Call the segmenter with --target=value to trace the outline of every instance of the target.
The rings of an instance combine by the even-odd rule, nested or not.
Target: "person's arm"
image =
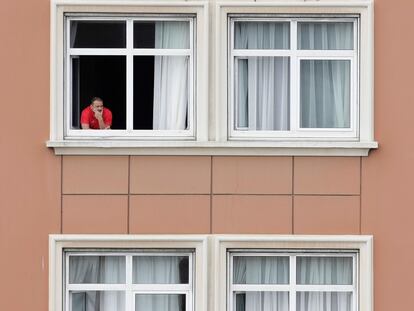
[[[90,129],[90,128],[89,124],[85,123],[82,123],[81,126],[82,129]]]
[[[105,117],[103,119],[105,127],[105,129],[111,129],[112,121],[112,113],[108,108],[106,111]]]
[[[108,127],[105,123],[103,119],[103,114],[102,112],[94,111],[95,115],[95,118],[98,120],[99,124],[99,128],[102,129],[107,129]]]

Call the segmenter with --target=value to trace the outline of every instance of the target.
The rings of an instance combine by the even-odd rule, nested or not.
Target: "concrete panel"
[[[220,194],[288,194],[292,193],[292,157],[213,157],[213,193]]]

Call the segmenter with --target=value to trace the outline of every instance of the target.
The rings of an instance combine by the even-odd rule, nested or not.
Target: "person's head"
[[[93,110],[95,110],[99,112],[102,112],[103,110],[104,105],[103,104],[103,100],[101,98],[97,97],[93,97],[91,101],[91,105]]]

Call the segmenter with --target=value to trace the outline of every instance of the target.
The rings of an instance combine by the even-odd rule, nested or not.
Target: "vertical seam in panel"
[[[294,180],[295,176],[294,165],[295,160],[294,162],[295,157],[292,156],[292,186],[291,184],[292,190],[292,203],[291,201],[292,207],[291,223],[292,221],[291,229],[293,235],[294,233],[294,200],[295,196],[294,187]]]
[[[212,233],[212,229],[213,213],[212,203],[213,201],[213,156],[210,156],[210,233]]]
[[[131,168],[130,164],[131,160],[131,156],[128,156],[128,187],[127,204],[127,232],[129,235],[130,231],[130,176]]]
[[[62,235],[63,231],[63,155],[61,156],[60,171],[60,175],[61,173],[60,180],[60,232]]]
[[[360,157],[360,174],[359,197],[359,231],[361,235],[362,233],[362,157]]]

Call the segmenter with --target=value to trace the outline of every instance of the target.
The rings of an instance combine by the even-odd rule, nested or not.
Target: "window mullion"
[[[127,289],[125,294],[126,304],[125,302],[126,310],[129,311],[127,310],[132,310],[133,302],[132,283],[132,255],[126,255],[126,287]]]
[[[133,95],[134,97],[133,90],[133,81],[134,77],[133,68],[133,60],[134,62],[133,55],[133,20],[128,18],[127,23],[127,54],[126,67],[127,65],[126,72],[127,76],[126,83],[126,90],[127,94],[126,99],[127,104],[126,111],[126,126],[127,132],[133,131]]]
[[[296,257],[297,256],[294,255],[290,256],[290,279],[289,304],[289,310],[292,311],[296,311]]]
[[[290,82],[291,80],[290,87],[290,131],[293,133],[297,132],[299,125],[299,80],[300,76],[298,59],[297,54],[297,21],[291,21],[290,38],[291,57],[290,60]]]

